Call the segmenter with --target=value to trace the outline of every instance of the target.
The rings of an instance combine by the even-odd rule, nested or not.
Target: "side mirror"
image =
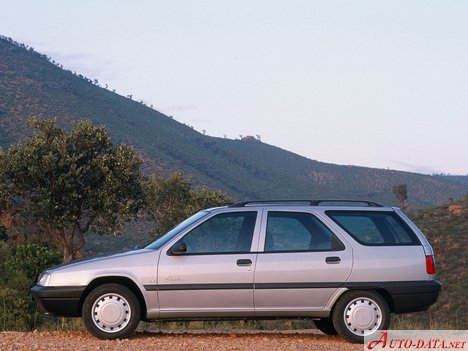
[[[170,248],[169,253],[171,255],[179,255],[187,252],[187,247],[185,242],[181,241],[176,243]]]

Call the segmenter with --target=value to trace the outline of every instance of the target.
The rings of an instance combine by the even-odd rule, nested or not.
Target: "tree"
[[[5,179],[6,165],[6,157],[4,152],[2,148],[0,146],[0,216],[6,207],[8,194],[7,187]]]
[[[33,128],[33,135],[21,143],[11,146],[5,156],[4,165],[4,181],[9,192],[9,198],[15,200],[14,210],[27,222],[35,224],[43,236],[63,249],[63,262],[82,257],[82,250],[85,243],[85,233],[89,230],[116,234],[125,222],[135,217],[142,205],[141,173],[140,168],[142,161],[133,148],[123,145],[114,146],[104,126],[93,126],[90,121],[80,121],[73,123],[71,131],[68,132],[58,126],[54,120],[43,120],[31,118],[27,121]]]
[[[167,178],[159,177],[154,175],[145,180],[144,191],[146,198],[146,208],[148,212],[149,219],[157,221],[157,226],[154,232],[157,236],[165,233],[179,223],[200,210],[206,208],[226,205],[232,203],[232,200],[226,197],[222,192],[210,190],[206,188],[199,190],[193,190],[190,183],[184,179],[180,171]]]
[[[5,238],[7,237],[5,221],[9,216],[9,204],[8,197],[9,191],[8,186],[6,180],[6,156],[1,147],[0,148],[0,237]]]
[[[393,187],[392,190],[399,202],[402,210],[407,210],[408,206],[408,196],[407,185],[405,184],[400,184]]]

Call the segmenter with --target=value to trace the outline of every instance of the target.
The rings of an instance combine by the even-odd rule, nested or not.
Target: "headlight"
[[[38,278],[37,285],[44,286],[48,286],[50,280],[51,274],[47,271],[45,271],[41,273]]]

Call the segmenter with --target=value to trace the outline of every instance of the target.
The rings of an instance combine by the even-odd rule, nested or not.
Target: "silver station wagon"
[[[253,201],[200,211],[145,248],[115,255],[73,262],[43,271],[30,293],[42,310],[57,316],[82,317],[86,328],[97,337],[105,339],[126,338],[136,329],[140,320],[186,320],[306,318],[314,319],[316,326],[326,334],[338,334],[350,342],[362,342],[365,335],[388,328],[391,313],[405,313],[425,310],[437,300],[441,285],[436,279],[433,250],[421,231],[397,208],[386,207],[367,201],[318,200],[296,201]]]

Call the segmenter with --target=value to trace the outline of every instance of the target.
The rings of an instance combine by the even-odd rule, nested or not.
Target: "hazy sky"
[[[241,135],[260,135],[263,141],[320,161],[433,173],[468,174],[468,0],[345,1],[201,0],[134,1],[100,0],[63,1],[59,0],[0,0],[0,33],[27,44],[50,56],[65,67],[94,79],[123,95],[129,94],[184,123],[213,136],[237,138]]]

